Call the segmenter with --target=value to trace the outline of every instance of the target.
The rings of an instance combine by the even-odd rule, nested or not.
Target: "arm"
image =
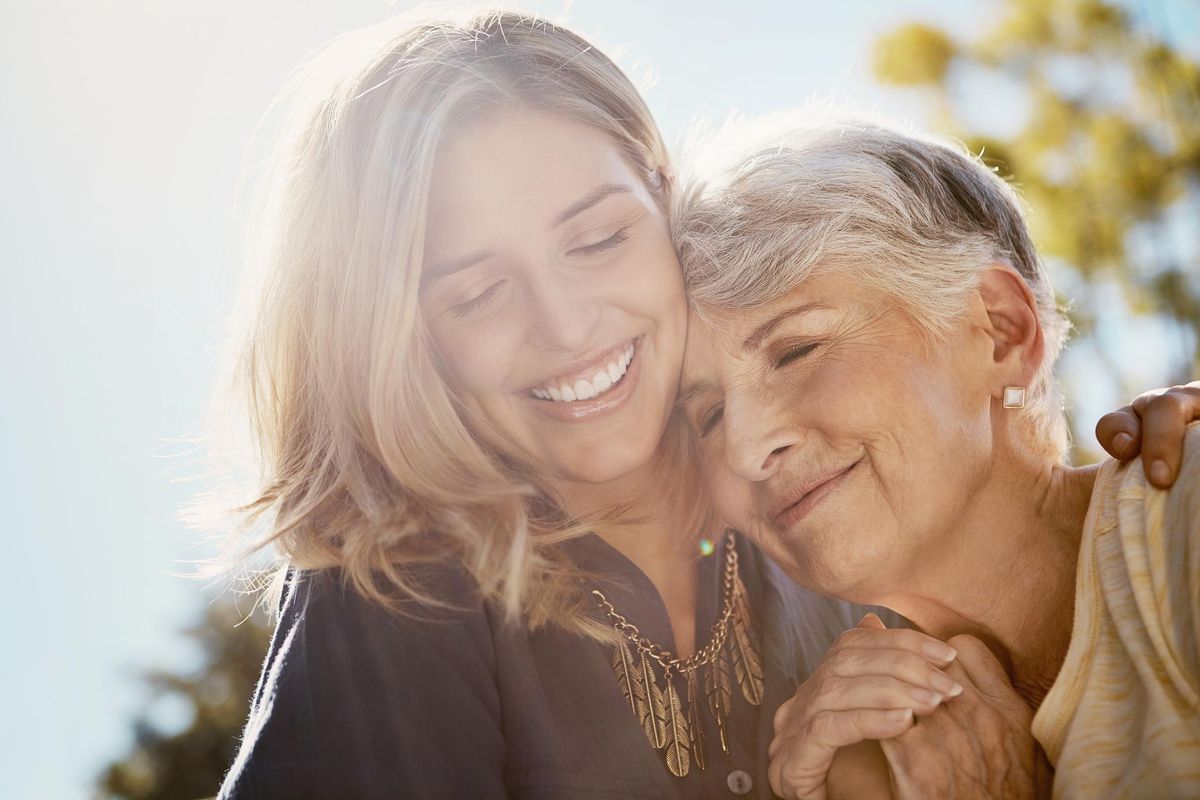
[[[306,573],[289,590],[237,757],[222,787],[221,798],[395,797],[504,797],[503,772],[504,748],[488,624],[481,607],[438,613],[436,619],[417,620],[401,617],[341,586],[332,573]],[[444,595],[461,603],[473,596],[467,578],[450,577]]]

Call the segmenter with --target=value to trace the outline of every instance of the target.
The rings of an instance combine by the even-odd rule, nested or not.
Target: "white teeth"
[[[613,360],[609,362],[590,378],[580,378],[569,384],[544,385],[531,390],[531,394],[538,399],[556,402],[573,402],[577,400],[587,400],[608,392],[624,378],[635,352],[635,346],[631,343]]]
[[[590,382],[585,379],[578,379],[574,385],[574,392],[578,400],[586,400],[591,398],[596,395],[596,391]]]

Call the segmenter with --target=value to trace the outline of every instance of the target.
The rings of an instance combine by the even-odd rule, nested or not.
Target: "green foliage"
[[[935,84],[943,80],[948,66],[955,53],[955,45],[946,34],[935,28],[919,23],[910,23],[881,38],[875,48],[873,68],[876,75],[883,82],[903,86]]]
[[[1200,372],[1194,342],[1200,339],[1200,247],[1177,247],[1181,237],[1195,243],[1200,234],[1200,64],[1144,29],[1123,9],[1101,0],[998,0],[998,21],[980,26],[983,35],[968,42],[923,24],[905,24],[875,42],[875,71],[882,83],[913,87],[934,99],[937,126],[965,143],[1019,187],[1030,208],[1030,225],[1039,247],[1054,268],[1075,270],[1084,280],[1085,292],[1073,298],[1072,312],[1078,333],[1086,335],[1103,311],[1085,287],[1099,280],[1112,280],[1125,289],[1132,313],[1156,314],[1176,321],[1181,343],[1193,344],[1191,363],[1178,364],[1176,380]],[[1016,134],[978,130],[965,120],[989,99],[965,92],[959,78],[970,72],[1013,83],[1026,94],[1028,120]],[[1131,247],[1131,233],[1152,246]]]
[[[131,800],[192,800],[215,795],[223,776],[236,755],[240,735],[270,637],[270,625],[258,612],[247,618],[226,596],[210,604],[201,620],[184,634],[203,654],[202,661],[192,673],[180,675],[157,671],[144,675],[152,702],[170,694],[183,699],[192,712],[189,725],[180,732],[159,732],[145,714],[134,722],[135,745],[125,757],[109,765],[99,778],[95,798],[127,798]]]

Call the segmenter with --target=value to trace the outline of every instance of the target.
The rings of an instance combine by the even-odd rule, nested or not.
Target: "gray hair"
[[[673,231],[691,300],[699,308],[744,308],[768,302],[789,292],[817,270],[841,272],[894,298],[934,343],[942,340],[966,308],[967,297],[978,285],[980,272],[998,261],[1013,266],[1035,295],[1045,344],[1043,361],[1028,391],[1023,416],[1036,442],[1061,459],[1069,448],[1061,397],[1053,381],[1053,368],[1070,328],[1058,307],[1044,267],[1034,247],[1014,189],[962,146],[905,131],[888,122],[809,108],[801,112],[751,120],[733,119],[717,132],[692,140],[685,163],[690,167],[675,198]]]

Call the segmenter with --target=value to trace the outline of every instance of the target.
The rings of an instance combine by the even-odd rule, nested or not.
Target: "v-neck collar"
[[[677,652],[675,638],[666,606],[653,582],[633,561],[596,534],[589,533],[564,543],[564,548],[577,566],[597,578],[597,585],[618,612],[635,625],[646,638],[673,653]],[[721,578],[724,559],[724,536],[709,555],[696,555],[699,562],[695,624],[695,641],[698,648],[707,643],[721,610]]]

